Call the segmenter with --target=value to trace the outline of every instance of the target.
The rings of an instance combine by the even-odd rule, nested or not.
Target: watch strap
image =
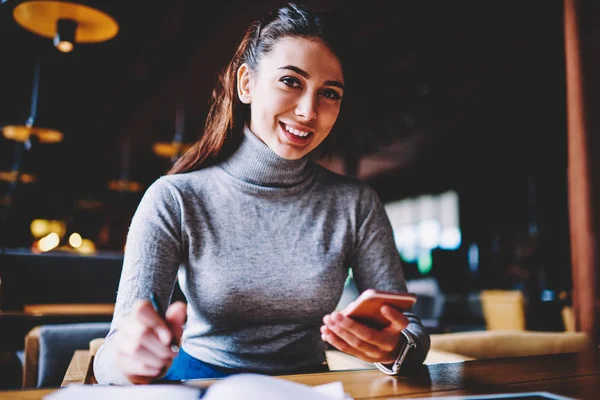
[[[385,365],[378,362],[374,363],[377,368],[382,372],[388,375],[398,375],[405,359],[408,353],[412,348],[416,347],[416,343],[410,334],[404,330],[400,332],[403,334],[407,341],[401,341],[403,342],[399,351],[398,355],[391,368],[389,368]]]

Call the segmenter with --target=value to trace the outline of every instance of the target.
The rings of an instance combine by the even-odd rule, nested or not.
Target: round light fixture
[[[65,53],[72,51],[74,47],[75,39],[75,34],[77,27],[77,22],[73,20],[69,19],[59,19],[57,22],[57,26],[56,35],[54,36],[53,43],[58,50]]]
[[[186,143],[170,142],[158,142],[153,145],[153,152],[158,156],[164,158],[172,158],[180,155],[186,151],[191,147],[191,144]]]
[[[80,4],[61,1],[38,1],[32,0],[23,2],[15,7],[13,11],[13,17],[18,24],[27,30],[44,37],[51,38],[59,51],[66,52],[72,51],[76,43],[93,43],[105,41],[113,38],[118,33],[119,27],[115,19],[106,13],[94,8]]]
[[[121,179],[119,180],[110,180],[108,184],[108,188],[113,191],[120,192],[126,192],[137,193],[142,191],[142,185],[138,182]]]
[[[40,143],[48,144],[61,142],[63,139],[63,133],[57,130],[47,128],[35,127],[34,126],[30,127],[26,125],[8,125],[3,127],[3,136],[7,139],[19,142],[26,142],[32,135],[36,135],[38,138]]]
[[[26,173],[20,173],[17,171],[0,171],[0,181],[7,182],[12,182],[18,181],[21,183],[26,184],[35,183],[36,179],[35,175],[30,174]]]

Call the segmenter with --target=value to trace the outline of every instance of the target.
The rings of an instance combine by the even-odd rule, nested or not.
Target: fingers
[[[395,349],[399,335],[395,331],[379,330],[371,328],[339,313],[334,312],[329,317],[327,315],[324,320],[328,328],[339,334],[339,332],[333,328],[336,326],[340,329],[346,330],[359,340],[374,346],[379,349],[379,351],[389,352]],[[356,343],[352,339],[349,344]],[[367,346],[363,345],[359,348],[367,348]],[[339,335],[345,339],[347,338],[343,335]]]
[[[145,376],[135,375],[125,374],[126,377],[131,383],[136,384],[148,384],[152,382],[154,378],[149,376]]]
[[[132,359],[134,355],[138,364],[151,369],[155,369],[160,370],[167,363],[172,359],[168,356],[163,358],[158,356],[153,352],[149,350],[142,345],[135,345],[129,347],[133,350],[125,351],[121,350],[122,355],[131,359]]]
[[[384,306],[381,311],[387,319],[390,320],[390,325],[384,329],[380,330],[373,329],[346,316],[337,312],[327,315],[323,319],[324,324],[321,328],[322,339],[338,349],[368,362],[389,362],[394,360],[396,356],[396,350],[401,333],[408,323],[408,319],[400,312],[393,308],[388,306]]]
[[[180,323],[176,332],[172,333],[170,328],[171,322],[167,323],[160,317],[148,301],[140,301],[134,307],[131,313],[122,319],[117,330],[116,340],[118,367],[132,383],[146,383],[150,380],[162,374],[171,364],[176,354],[170,348],[171,340],[176,333],[180,338],[182,329]],[[185,306],[176,305],[169,314],[174,325],[185,319]]]
[[[146,327],[154,329],[159,339],[163,344],[167,345],[171,342],[172,334],[168,326],[165,322],[154,309],[153,305],[148,301],[139,301],[134,308],[132,315],[142,324]]]
[[[338,313],[335,313],[330,316],[324,317],[324,321],[328,329],[332,331],[337,336],[354,349],[360,351],[368,357],[377,358],[381,356],[382,351],[381,347],[373,344],[363,339],[363,337],[368,336],[369,340],[373,340],[372,336],[365,332],[364,330],[368,328],[350,320],[349,318],[343,316]],[[373,332],[373,335],[377,335],[377,332]]]
[[[120,346],[122,353],[135,357],[138,348],[143,348],[151,352],[156,355],[156,357],[166,360],[172,359],[172,352],[158,338],[154,330],[138,323],[131,323],[127,329],[123,329],[119,332],[119,336],[122,346]]]
[[[369,343],[375,344],[386,341],[385,334],[378,330],[369,327],[356,321],[340,313],[334,313],[329,316],[325,316],[324,321],[328,318],[329,323],[337,325],[352,332],[352,334]]]
[[[176,342],[179,343],[183,332],[183,327],[186,321],[187,317],[187,305],[183,302],[179,301],[170,305],[166,312],[166,321],[174,337]]]
[[[170,366],[174,357],[171,354],[165,357],[161,357],[149,350],[141,343],[133,344],[127,341],[127,346],[119,346],[117,353],[117,363],[120,370],[132,383],[147,383],[156,377],[160,376],[164,370]]]
[[[155,377],[159,376],[164,368],[160,367],[156,367],[142,362],[138,360],[119,354],[117,361],[121,372],[133,383],[148,383]]]
[[[364,361],[369,362],[377,362],[377,359],[372,358],[368,356],[362,352],[356,349],[350,345],[334,333],[325,327],[324,328],[326,333],[323,333],[322,334],[322,338],[333,346],[339,350],[343,352],[354,356]],[[323,332],[323,327],[321,331]]]
[[[402,331],[409,324],[409,320],[403,313],[392,307],[388,306],[382,306],[381,311],[383,316],[390,321],[390,325],[384,329],[384,331],[394,333],[398,333]]]

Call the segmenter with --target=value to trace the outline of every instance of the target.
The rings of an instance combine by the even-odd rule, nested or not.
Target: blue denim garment
[[[166,374],[160,381],[177,381],[191,379],[209,379],[226,377],[232,375],[251,371],[221,367],[206,363],[193,357],[180,348],[179,352]],[[296,371],[296,373],[330,372],[328,366],[325,364],[314,368]]]
[[[193,357],[180,348],[178,355],[174,359],[172,364],[167,373],[161,380],[166,380],[170,381],[191,379],[214,378],[220,378],[242,372],[244,371],[216,366],[206,363]]]

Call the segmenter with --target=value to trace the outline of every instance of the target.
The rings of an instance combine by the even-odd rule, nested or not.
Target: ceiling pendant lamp
[[[0,171],[0,181],[12,183],[13,182],[18,181],[23,184],[35,183],[36,179],[36,176],[31,174],[25,173],[21,173],[18,171]]]
[[[31,148],[34,140],[42,144],[57,143],[63,141],[63,133],[57,130],[43,127],[34,126],[37,114],[37,109],[39,89],[40,69],[40,62],[39,58],[35,65],[34,76],[32,87],[32,96],[30,110],[30,114],[24,125],[7,125],[2,127],[2,135],[7,139],[23,143],[27,151]]]
[[[13,9],[13,16],[16,22],[25,29],[44,37],[52,39],[55,47],[60,51],[66,53],[72,51],[77,43],[96,43],[112,39],[119,32],[119,25],[110,15],[100,10],[79,3],[60,1],[41,1],[32,0],[22,2]]]
[[[121,171],[119,179],[108,181],[108,189],[121,194],[132,193],[140,193],[143,189],[142,184],[139,182],[130,180],[129,177],[130,162],[129,164],[130,148],[130,137],[126,135],[123,139],[121,153]]]
[[[154,154],[162,158],[170,159],[171,164],[175,163],[192,145],[191,143],[185,143],[183,142],[185,126],[185,110],[183,101],[180,93],[180,99],[177,103],[175,117],[174,135],[171,142],[156,142],[153,146],[153,150]]]

